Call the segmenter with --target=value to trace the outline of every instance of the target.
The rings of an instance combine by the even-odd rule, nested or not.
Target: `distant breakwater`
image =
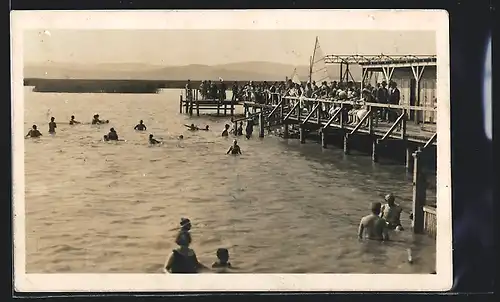
[[[185,87],[187,80],[145,80],[123,79],[54,79],[32,78],[24,78],[24,86],[34,86],[33,92],[60,93],[136,93],[140,94],[149,93],[156,93],[160,89],[181,89]],[[241,86],[249,81],[238,81],[224,80],[229,90],[235,81]],[[191,84],[193,88],[200,87],[201,81],[191,80]],[[265,81],[252,81],[257,84]]]

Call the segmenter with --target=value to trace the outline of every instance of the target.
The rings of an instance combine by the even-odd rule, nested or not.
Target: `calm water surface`
[[[193,247],[202,263],[209,265],[215,260],[215,250],[220,247],[229,248],[232,263],[243,272],[268,273],[431,273],[435,265],[435,241],[425,236],[412,236],[407,213],[402,218],[407,231],[393,234],[391,243],[360,242],[356,239],[357,227],[361,217],[369,213],[369,203],[378,200],[386,193],[393,192],[407,212],[411,209],[411,180],[403,166],[371,163],[370,157],[358,155],[345,156],[336,147],[325,150],[313,142],[302,145],[296,140],[285,140],[271,136],[239,141],[244,155],[237,157],[224,155],[233,138],[221,138],[220,132],[229,119],[204,116],[192,118],[179,114],[178,103],[179,90],[169,90],[156,94],[67,94],[35,93],[25,88],[25,133],[36,122],[45,137],[25,140],[27,265],[27,273],[71,272],[78,273],[159,273],[166,258],[174,247],[174,236],[181,217],[189,217],[193,222]],[[89,122],[95,113],[112,122],[105,126],[78,125],[70,127],[67,122],[73,113],[79,121]],[[100,139],[112,127],[128,142],[104,143]],[[200,125],[209,124],[212,131],[189,132],[182,124],[193,123]],[[167,142],[162,146],[148,147],[147,136],[150,132]],[[47,134],[50,115],[56,117],[58,132],[53,137]],[[142,118],[149,130],[141,134],[132,129]],[[406,262],[408,248],[413,249],[414,265]],[[186,137],[181,142],[177,138],[181,133]]]

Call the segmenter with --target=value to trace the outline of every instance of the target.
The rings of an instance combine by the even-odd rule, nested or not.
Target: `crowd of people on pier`
[[[313,98],[338,101],[351,101],[342,107],[344,120],[349,124],[357,124],[368,111],[365,103],[374,103],[396,105],[400,105],[401,95],[397,83],[393,81],[388,82],[382,81],[374,86],[367,84],[363,89],[353,81],[344,82],[330,81],[332,82],[323,81],[319,84],[314,81],[298,83],[291,80],[270,82],[265,81],[257,83],[252,81],[242,84],[234,81],[230,89],[223,80],[219,78],[219,82],[208,80],[202,81],[198,90],[203,100],[226,100],[226,90],[231,90],[232,94],[231,100],[237,102],[252,102],[262,104],[277,105],[279,101],[278,95],[301,98]],[[392,108],[376,108],[377,112],[375,116],[378,121],[394,122],[399,114],[399,110]],[[324,103],[320,110],[321,117],[328,118],[332,116],[340,105]],[[187,97],[193,97],[193,88],[189,79],[186,85]],[[314,105],[312,101],[302,100],[305,110],[311,110]]]

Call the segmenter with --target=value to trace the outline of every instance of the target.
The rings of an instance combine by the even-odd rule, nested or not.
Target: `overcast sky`
[[[320,46],[325,54],[397,54],[436,55],[435,33],[426,31],[324,31],[230,30],[77,30],[49,30],[48,34],[41,31],[25,31],[24,36],[24,63],[60,62],[67,63],[75,62],[87,64],[96,63],[143,63],[157,65],[178,65],[201,64],[211,65],[247,61],[264,61],[298,65],[308,65],[309,57],[313,52],[315,37],[319,37]]]

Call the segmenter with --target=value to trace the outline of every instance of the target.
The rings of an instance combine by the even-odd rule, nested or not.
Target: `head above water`
[[[73,115],[72,114],[71,119],[75,119],[75,116]]]
[[[55,119],[55,117],[51,117],[51,121],[54,121]]]
[[[115,132],[115,129],[114,128],[110,128],[110,132]]]
[[[183,135],[179,135],[179,139],[183,139],[185,137]]]
[[[225,126],[225,129],[229,129],[230,125],[229,124],[225,124],[224,128]]]
[[[190,220],[191,219],[185,218],[181,218],[181,220],[180,225],[183,230],[187,230],[188,231],[190,230],[192,226]]]
[[[149,134],[149,138],[152,139],[153,138],[153,134]]]
[[[36,130],[38,128],[36,127],[38,126],[34,125],[33,124],[32,129]]]
[[[393,205],[395,202],[395,198],[393,194],[391,193],[390,193],[385,196],[385,200],[389,205]]]
[[[233,145],[235,145],[235,147],[238,143],[236,139],[234,140],[233,141]]]
[[[371,205],[371,212],[376,215],[379,215],[381,211],[381,208],[382,206],[380,202],[373,202]]]
[[[209,130],[209,125],[206,125],[205,128],[207,130]]]
[[[218,259],[223,263],[227,262],[229,259],[229,254],[228,249],[224,248],[218,248],[216,254]]]
[[[140,120],[139,123],[142,124],[143,124],[143,120]]]

